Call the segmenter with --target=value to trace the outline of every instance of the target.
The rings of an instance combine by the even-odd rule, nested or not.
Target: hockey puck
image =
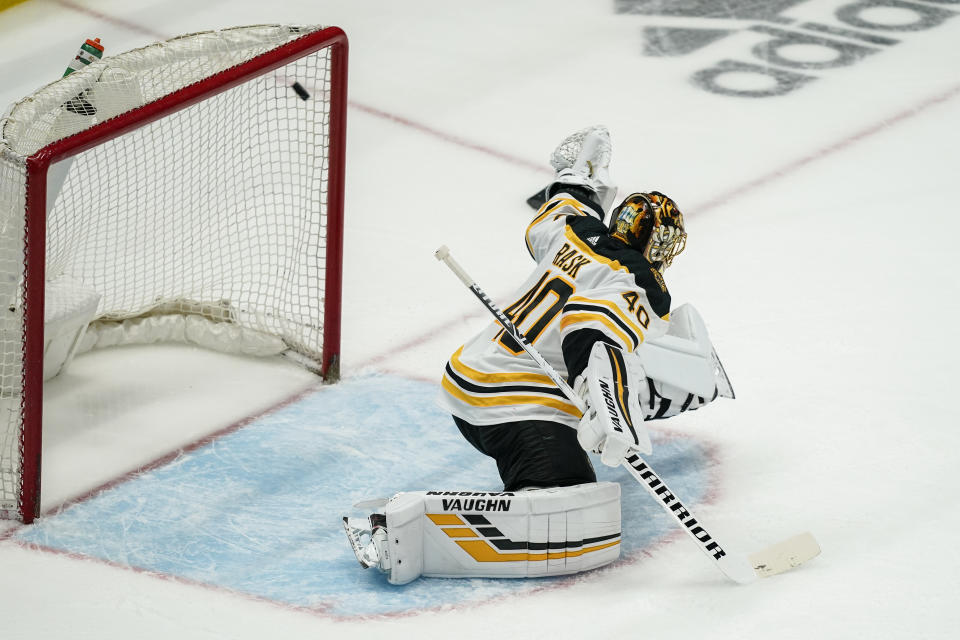
[[[294,82],[291,87],[300,98],[305,101],[309,99],[310,95],[304,87],[298,82]]]

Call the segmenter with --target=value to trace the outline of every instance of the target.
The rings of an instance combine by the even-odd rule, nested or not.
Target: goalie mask
[[[683,216],[673,200],[662,193],[654,191],[649,193],[635,193],[629,196],[612,212],[609,230],[610,235],[624,242],[641,253],[661,271],[671,264],[673,259],[684,250],[687,236],[684,227]]]

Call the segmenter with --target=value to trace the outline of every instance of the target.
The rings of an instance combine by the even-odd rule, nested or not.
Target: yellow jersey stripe
[[[463,345],[450,357],[450,363],[455,370],[466,378],[476,382],[488,384],[496,384],[508,382],[526,382],[547,385],[555,387],[554,382],[547,376],[543,374],[529,373],[488,373],[479,371],[465,364],[459,359],[463,349]]]
[[[562,198],[558,200],[554,198],[544,204],[540,212],[528,226],[525,235],[525,240],[529,253],[533,256],[533,250],[529,238],[531,229],[544,220],[552,213],[563,206],[568,205],[572,207],[577,211],[577,215],[586,215],[578,201],[568,198]]]
[[[608,318],[604,315],[599,313],[581,312],[579,313],[565,314],[561,322],[561,331],[565,330],[572,325],[590,322],[599,322],[609,329],[614,335],[618,337],[623,345],[631,351],[637,348],[638,344],[618,327]]]
[[[597,299],[593,299],[580,296],[571,296],[568,301],[569,303],[582,302],[606,307],[612,311],[639,336],[644,336],[644,330],[636,321],[635,317],[628,314],[624,313],[623,309],[613,302],[608,300]]]
[[[487,397],[478,397],[468,394],[451,382],[445,375],[440,385],[450,394],[468,405],[481,407],[500,406],[523,404],[537,404],[558,410],[577,418],[582,417],[582,413],[573,404],[554,397],[548,397],[504,394]]]

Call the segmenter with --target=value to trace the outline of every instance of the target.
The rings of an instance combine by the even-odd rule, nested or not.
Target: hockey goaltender
[[[672,310],[663,272],[684,249],[687,237],[682,213],[673,199],[657,191],[633,193],[611,209],[616,192],[608,171],[612,145],[606,128],[595,125],[566,137],[550,156],[555,180],[527,201],[539,210],[525,232],[526,246],[536,265],[504,312],[528,342],[571,385],[581,402],[573,403],[508,331],[495,321],[453,353],[444,370],[440,400],[465,438],[480,452],[495,459],[503,484],[503,491],[411,491],[361,505],[379,507],[369,518],[343,518],[347,535],[362,567],[378,567],[392,584],[405,584],[421,576],[450,577],[529,577],[578,573],[608,564],[619,558],[621,533],[620,484],[598,481],[587,452],[598,452],[603,465],[619,466],[631,455],[653,449],[643,422],[700,408],[720,396],[733,397],[732,389],[711,345],[702,319],[690,304]]]

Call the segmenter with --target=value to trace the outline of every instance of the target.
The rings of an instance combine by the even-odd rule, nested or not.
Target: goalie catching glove
[[[638,357],[634,354],[605,343],[597,342],[592,347],[586,368],[576,379],[574,389],[584,401],[586,408],[578,426],[578,441],[585,450],[598,452],[604,465],[619,466],[632,450],[648,454],[652,452],[652,445],[644,424],[643,406],[648,392],[645,373]]]
[[[609,133],[606,127],[597,125],[574,133],[563,140],[551,155],[551,164],[556,172],[556,183],[584,186],[596,193],[600,204],[604,211],[610,208],[616,195],[617,187],[613,184],[608,171],[612,147]]]
[[[604,212],[608,210],[616,197],[617,189],[609,174],[609,166],[612,148],[609,132],[605,126],[595,125],[570,134],[560,142],[551,155],[550,163],[556,172],[554,181],[527,199],[528,204],[536,210],[565,186],[583,187],[596,194],[597,202]]]

